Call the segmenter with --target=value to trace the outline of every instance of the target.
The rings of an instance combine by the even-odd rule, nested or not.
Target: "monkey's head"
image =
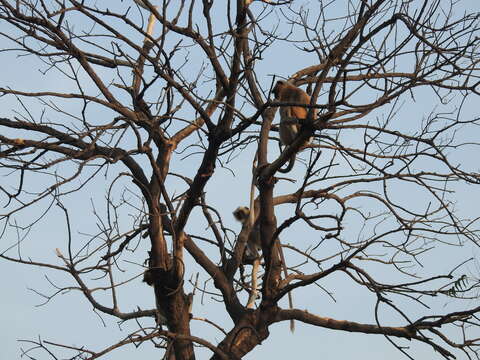
[[[233,215],[237,221],[238,220],[240,223],[244,224],[247,222],[250,214],[250,211],[248,207],[240,206],[233,212]]]
[[[278,80],[273,89],[272,92],[277,100],[278,98],[279,100],[281,91],[287,86],[288,86],[288,83],[286,81],[282,80]]]
[[[152,286],[153,286],[154,280],[153,275],[150,269],[148,269],[144,272],[143,276],[143,280],[141,280],[147,284],[147,285]]]

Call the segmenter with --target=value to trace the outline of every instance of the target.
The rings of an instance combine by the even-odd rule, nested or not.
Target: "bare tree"
[[[1,184],[2,259],[68,274],[72,282],[58,287],[48,298],[78,288],[95,311],[138,327],[123,340],[100,349],[34,340],[28,354],[42,350],[53,359],[60,349],[74,351],[77,359],[96,359],[128,344],[154,343],[166,359],[195,359],[196,344],[209,349],[212,359],[240,359],[267,339],[271,324],[293,320],[323,328],[368,334],[382,334],[409,359],[416,356],[400,343],[404,339],[427,344],[444,358],[478,358],[479,328],[478,279],[468,266],[475,262],[469,249],[480,244],[477,214],[468,214],[456,194],[461,188],[479,186],[478,162],[469,158],[479,150],[478,129],[479,61],[480,57],[479,14],[468,1],[365,0],[344,2],[250,1],[88,1],[0,0],[0,16],[3,65],[17,60],[20,70],[40,69],[36,78],[24,83],[1,84],[0,143],[0,170],[7,180]],[[279,302],[294,291],[302,305],[306,295],[335,299],[341,288],[348,293],[360,288],[373,294],[372,323],[334,319],[321,309],[281,308]],[[278,127],[274,122],[276,109],[294,104],[276,102],[270,92],[278,77],[305,88],[312,99],[295,141],[278,152]],[[56,249],[56,263],[17,250],[34,238],[41,223],[49,223],[51,241],[64,240]],[[156,309],[122,309],[121,296],[141,281],[152,285]],[[245,248],[252,230],[260,233],[262,256],[258,277],[245,260]],[[461,248],[463,260],[441,272],[431,259],[443,247]],[[196,315],[203,299],[212,299],[223,312],[223,322]],[[190,323],[201,319],[220,331],[221,340],[191,331]],[[240,204],[255,210],[243,227],[235,223],[231,213]],[[281,177],[278,172],[295,153],[298,161],[290,174]],[[437,297],[454,304],[455,312],[429,306]],[[386,325],[384,313],[396,315],[397,325]],[[281,275],[282,251],[290,275]],[[50,213],[61,209],[64,225]],[[98,295],[98,290],[109,291],[110,299]]]

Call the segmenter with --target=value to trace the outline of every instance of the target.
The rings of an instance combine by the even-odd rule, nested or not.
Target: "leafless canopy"
[[[404,343],[423,343],[445,358],[478,358],[479,332],[478,269],[472,256],[480,244],[478,208],[467,201],[480,192],[478,118],[480,40],[478,6],[471,1],[437,0],[287,1],[207,0],[151,1],[0,0],[1,70],[0,97],[1,259],[65,274],[46,299],[78,288],[95,312],[130,324],[131,333],[123,340],[100,349],[35,340],[27,352],[73,352],[78,359],[108,358],[118,347],[153,343],[166,359],[194,359],[197,351],[208,351],[212,359],[240,359],[268,338],[271,324],[292,320],[338,331],[381,334],[409,359],[416,356]],[[270,90],[277,78],[286,78],[312,95],[309,113],[295,142],[278,152],[277,107],[286,105],[274,101]],[[238,205],[248,205],[251,190],[259,222],[263,253],[259,292],[252,309],[245,306],[252,291],[250,266],[241,263],[249,228],[235,224],[231,213]],[[342,307],[359,307],[358,296],[363,296],[361,313],[370,315],[372,322],[334,319]],[[122,296],[141,290],[157,308],[149,309],[142,303],[125,308]],[[297,152],[297,163],[286,179],[276,172]],[[281,240],[290,276],[281,276],[277,242]],[[288,293],[293,291],[298,309],[281,308]],[[216,317],[204,310],[206,302],[224,314]],[[207,332],[190,327],[200,321]],[[146,280],[153,288],[140,283],[146,268]]]

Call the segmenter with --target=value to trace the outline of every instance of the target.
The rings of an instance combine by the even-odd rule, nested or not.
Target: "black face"
[[[240,222],[243,223],[248,219],[249,215],[249,209],[245,207],[238,207],[233,213],[234,217]]]
[[[281,80],[278,80],[276,84],[272,91],[272,92],[277,100],[279,97],[279,92],[281,87],[284,86],[285,82]]]

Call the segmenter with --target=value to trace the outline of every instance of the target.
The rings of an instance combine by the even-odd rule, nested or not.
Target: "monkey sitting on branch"
[[[255,264],[255,261],[259,261],[260,257],[259,250],[261,250],[261,236],[259,218],[258,216],[254,220],[253,225],[248,236],[244,254],[243,255],[243,263],[248,264]],[[240,206],[233,212],[233,216],[242,224],[242,229],[249,225],[250,211],[249,207]],[[278,238],[274,245],[277,247],[283,272],[286,279],[288,276],[288,272],[282,248]],[[291,292],[288,292],[288,301],[290,309],[293,309],[293,300]],[[290,329],[293,333],[295,328],[294,324],[294,320],[290,320]]]
[[[261,245],[260,230],[259,226],[258,221],[255,221],[253,227],[248,235],[247,241],[242,259],[242,263],[247,264],[252,264],[255,259],[260,257],[259,252],[261,249]],[[250,211],[248,207],[240,206],[233,213],[234,218],[241,223],[242,227],[247,226],[249,219],[250,215]]]
[[[288,105],[288,106],[279,106],[280,120],[279,133],[281,145],[283,146],[287,146],[293,143],[300,129],[300,120],[304,120],[307,119],[308,113],[308,108],[303,106],[296,106]],[[300,105],[310,105],[311,98],[305,91],[293,85],[286,81],[278,80],[272,91],[275,97],[275,99],[282,103],[297,103]],[[286,168],[277,170],[282,173],[287,173],[292,170],[297,155],[293,153]],[[314,113],[314,118],[316,115],[316,110]]]

